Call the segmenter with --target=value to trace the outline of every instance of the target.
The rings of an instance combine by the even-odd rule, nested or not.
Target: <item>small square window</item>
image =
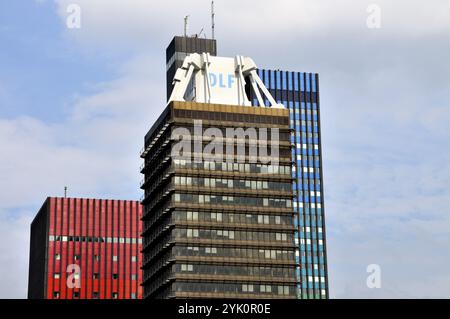
[[[93,279],[99,279],[100,278],[99,273],[93,273]]]
[[[54,273],[54,279],[60,279],[60,273]]]
[[[94,292],[93,291],[92,296],[94,299],[98,299],[99,295],[98,292]]]
[[[131,260],[132,262],[136,262],[137,260],[137,256],[131,256]]]
[[[118,274],[114,273],[116,274],[112,274],[112,278],[114,279],[118,279]]]
[[[118,260],[118,256],[117,255],[113,255],[112,261],[113,260],[115,262],[119,261]]]
[[[55,299],[59,299],[60,295],[59,296],[59,292],[53,292],[53,298]]]
[[[60,260],[61,259],[61,255],[59,254],[55,254],[55,260]]]
[[[115,299],[119,298],[118,297],[118,293],[117,292],[113,292],[112,294],[112,298]]]
[[[79,292],[73,292],[73,298],[77,299],[78,297],[79,299]]]

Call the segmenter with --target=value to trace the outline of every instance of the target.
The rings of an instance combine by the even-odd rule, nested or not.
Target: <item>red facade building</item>
[[[142,261],[142,240],[140,236],[142,229],[141,223],[142,207],[138,201],[95,199],[65,198],[56,198],[52,197],[47,199],[31,224],[31,237],[28,294],[29,299],[140,299],[142,295],[142,273],[141,269]]]

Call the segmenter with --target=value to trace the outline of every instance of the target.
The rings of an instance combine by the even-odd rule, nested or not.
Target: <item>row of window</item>
[[[249,123],[256,123],[278,125],[288,125],[288,118],[283,116],[272,116],[264,115],[248,114],[225,112],[218,112],[204,111],[192,110],[174,109],[174,117],[183,118],[203,120],[220,121],[227,121]]]
[[[55,241],[68,242],[89,242],[108,243],[131,244],[142,244],[142,238],[135,238],[113,237],[104,237],[82,236],[67,236],[53,235],[49,235],[49,241],[51,242]]]
[[[282,296],[295,295],[296,291],[294,286],[274,285],[257,284],[247,283],[238,284],[224,283],[202,283],[180,282],[175,282],[174,287],[175,291],[180,292],[194,292],[217,293],[244,293],[248,294],[257,293],[261,293],[276,294]]]
[[[291,115],[291,119],[296,119],[305,118],[300,116],[305,114],[309,117],[307,118],[311,118],[311,115],[315,116],[319,114],[318,113],[317,109],[315,109],[311,110],[310,108],[306,108],[306,104],[305,103],[301,103],[301,106],[297,104],[295,109],[298,111],[296,112],[294,117],[294,109],[291,104],[290,106],[292,107],[289,109]]]
[[[271,89],[295,91],[310,91],[315,92],[317,91],[317,87],[315,74],[309,73],[293,72],[287,71],[273,70],[259,69],[258,74],[264,83],[267,89]]]
[[[249,214],[218,213],[212,212],[183,211],[175,211],[174,216],[176,221],[185,220],[192,221],[221,222],[230,223],[253,224],[259,224],[292,225],[292,217],[288,216],[269,215]]]
[[[292,200],[288,199],[268,198],[243,197],[235,196],[208,195],[204,195],[176,193],[174,196],[174,201],[177,203],[186,203],[205,204],[228,205],[236,205],[258,207],[288,208],[292,207]]]
[[[256,241],[293,241],[293,234],[281,233],[258,232],[244,231],[221,230],[201,229],[192,229],[176,229],[173,231],[175,238],[193,238],[227,240]]]
[[[195,274],[216,275],[224,275],[247,276],[263,277],[294,278],[295,273],[294,269],[277,267],[263,267],[241,266],[219,265],[191,264],[186,264],[176,264],[174,271],[178,273],[179,272],[183,272]]]
[[[174,159],[175,167],[180,168],[208,170],[215,171],[239,172],[244,173],[271,174],[291,175],[291,166],[287,165],[283,166],[277,165],[270,165],[251,163],[232,163],[209,161],[203,161],[198,163],[193,161],[189,161],[185,159]]]
[[[319,138],[319,134],[316,132],[295,132],[291,133],[291,137],[297,137],[297,139],[301,139],[306,140],[307,138],[309,139],[313,139],[311,138],[317,139]]]
[[[249,140],[255,143],[267,141],[274,139],[281,141],[287,141],[291,134],[289,131],[272,130],[269,128],[257,128],[249,127],[251,128],[231,127],[220,127],[204,125],[199,120],[199,123],[189,127],[181,126],[174,126],[172,132],[172,137],[182,137],[185,141],[190,139],[200,141],[210,141],[213,137],[215,142],[223,141],[230,144],[243,143],[249,146]]]
[[[174,248],[174,254],[178,256],[209,256],[213,255],[216,257],[229,257],[249,259],[262,259],[285,260],[294,260],[294,251],[282,250],[256,249],[246,248],[222,247],[207,247],[199,246],[201,247],[191,246],[178,246]]]
[[[175,176],[175,185],[190,186],[196,186],[216,188],[246,189],[259,190],[267,190],[288,191],[292,190],[291,183],[285,183],[265,181],[247,180],[219,179],[221,178],[200,178],[181,176]]]
[[[78,291],[73,291],[72,296],[75,300],[76,299],[80,298],[80,292]],[[52,293],[53,299],[59,299],[60,297],[60,293],[57,291],[56,291]],[[111,299],[118,299],[119,295],[117,292],[112,292],[110,296]],[[98,299],[100,296],[101,295],[97,292],[92,292],[92,296],[90,296],[94,299]],[[137,294],[134,292],[132,292],[130,296],[131,299],[135,299],[137,298]]]
[[[73,259],[77,261],[82,259],[80,254],[74,254],[73,257]],[[96,261],[100,261],[100,255],[95,254],[93,257],[93,260]],[[60,253],[56,253],[55,256],[55,260],[61,260],[61,255]],[[131,256],[131,262],[137,262],[137,256]],[[118,261],[118,257],[117,255],[113,255],[112,257],[112,261]]]
[[[93,273],[92,275],[92,279],[100,279],[100,273]],[[119,275],[117,273],[113,273],[110,278],[115,280],[119,279]],[[60,279],[60,277],[61,277],[59,272],[55,272],[53,276],[54,279]],[[137,275],[135,274],[131,274],[130,276],[130,280],[137,280]],[[73,279],[77,280],[79,279],[79,275],[78,273],[74,273],[73,275]]]

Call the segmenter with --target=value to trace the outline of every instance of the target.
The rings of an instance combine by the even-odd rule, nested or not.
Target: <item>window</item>
[[[59,292],[53,292],[53,298],[55,299],[59,299],[59,295],[60,297]]]
[[[131,280],[137,280],[137,275],[135,274],[131,274]]]
[[[94,255],[94,261],[100,261],[100,256],[98,255]]]
[[[135,256],[131,256],[131,260],[132,262],[136,262],[137,261],[137,257]]]
[[[98,292],[93,292],[92,295],[93,300],[94,299],[98,299],[99,295]]]
[[[131,293],[131,299],[136,299],[137,297],[136,293],[132,292],[134,293]]]
[[[118,256],[117,255],[113,255],[113,258],[112,258],[114,262],[117,262],[118,260]]]
[[[60,279],[60,273],[54,273],[54,279]]]
[[[118,293],[117,292],[113,292],[112,295],[112,299],[117,299],[118,297]]]
[[[113,275],[112,273],[112,279],[118,279],[118,274],[114,273]]]
[[[79,292],[75,291],[73,293],[73,298],[79,298]]]
[[[99,279],[99,273],[93,273],[93,279]]]
[[[55,260],[60,260],[61,259],[61,255],[59,254],[55,254]]]
[[[74,255],[74,260],[80,260],[81,258],[81,256],[79,255]]]

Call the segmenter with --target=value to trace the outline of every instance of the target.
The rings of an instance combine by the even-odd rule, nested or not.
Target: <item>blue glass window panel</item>
[[[312,79],[312,92],[316,92],[317,88],[316,87],[316,78],[315,74],[312,74],[311,81]]]
[[[276,89],[279,89],[277,90],[281,89],[281,72],[279,71],[275,71],[276,77]]]
[[[264,70],[264,84],[268,89],[270,85],[268,84],[270,84],[269,81],[269,72],[268,70]]]
[[[287,76],[289,73],[285,71],[283,72],[282,73],[282,88],[283,90],[287,90]]]
[[[292,81],[293,75],[295,78],[295,73],[293,72],[287,72],[288,82],[288,87],[289,91],[293,91],[293,79]]]
[[[304,74],[306,75],[306,91],[310,91],[310,74],[308,73]]]
[[[294,78],[294,82],[293,80],[294,85],[294,89],[295,91],[299,91],[299,87],[298,74],[296,73],[293,74]]]
[[[305,75],[304,73],[300,73],[300,91],[305,91],[304,80],[304,75]]]

